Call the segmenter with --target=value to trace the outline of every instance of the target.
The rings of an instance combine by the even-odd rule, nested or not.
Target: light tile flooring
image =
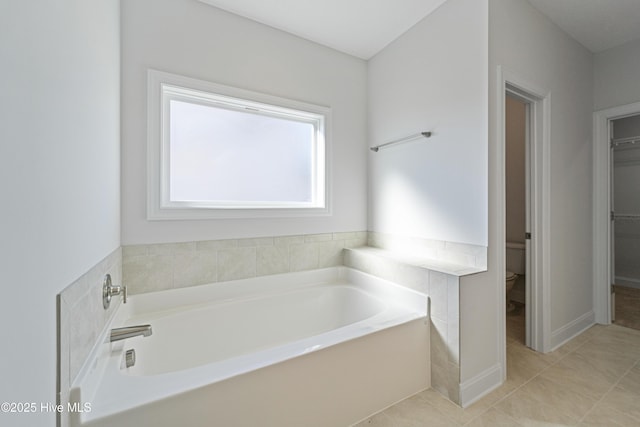
[[[533,351],[524,346],[524,310],[521,306],[507,316],[507,353],[508,379],[502,386],[466,409],[460,408],[431,389],[413,396],[358,424],[354,427],[489,426],[493,427],[510,426],[620,426],[640,426],[640,331],[614,325],[608,326],[596,325],[552,353],[542,354]]]

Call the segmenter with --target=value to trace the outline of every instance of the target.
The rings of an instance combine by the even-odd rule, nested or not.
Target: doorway
[[[506,370],[506,326],[507,318],[506,293],[506,196],[506,107],[507,97],[515,98],[526,105],[526,158],[524,162],[526,171],[525,206],[526,223],[524,232],[529,234],[525,240],[524,312],[525,336],[525,344],[536,351],[547,352],[551,350],[550,315],[550,254],[550,111],[551,93],[535,83],[499,65],[498,70],[498,116],[497,127],[498,147],[496,160],[499,173],[496,190],[499,195],[497,215],[498,226],[495,233],[496,250],[499,262],[498,266],[503,310],[499,314],[503,330],[501,346],[505,349],[502,358]]]
[[[615,261],[616,255],[614,246],[615,242],[616,222],[620,228],[622,218],[615,219],[616,215],[636,214],[640,212],[629,212],[615,211],[619,207],[625,210],[626,206],[615,206],[614,184],[615,150],[614,146],[622,140],[615,141],[616,137],[614,133],[615,121],[633,116],[640,115],[640,103],[634,103],[594,112],[594,142],[593,146],[594,168],[594,203],[593,208],[594,222],[593,287],[595,319],[598,324],[610,324],[614,317],[614,306],[616,298],[613,293],[616,276],[620,276],[620,271],[616,274]],[[630,220],[626,217],[624,221]]]
[[[506,331],[508,340],[513,340],[523,345],[531,346],[530,333],[527,320],[531,317],[527,303],[527,295],[530,291],[529,275],[527,271],[528,258],[527,249],[527,240],[530,240],[530,209],[531,205],[530,192],[530,126],[531,102],[508,87],[505,94],[505,216],[506,234],[505,245],[506,271],[505,275],[506,291]]]
[[[611,150],[611,239],[611,284],[612,288],[611,321],[619,325],[640,330],[640,250],[640,175],[640,114],[610,120]]]

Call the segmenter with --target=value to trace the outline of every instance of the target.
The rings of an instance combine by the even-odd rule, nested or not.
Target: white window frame
[[[222,218],[262,218],[323,216],[331,215],[330,180],[329,156],[330,150],[331,108],[301,102],[150,69],[148,73],[147,206],[147,219],[153,220],[217,219]],[[312,124],[316,132],[316,144],[314,148],[314,164],[312,172],[313,201],[309,203],[245,203],[235,202],[231,204],[200,202],[181,202],[171,201],[169,197],[169,103],[172,99],[200,103],[204,105],[221,105],[225,108],[232,108],[258,110],[261,114],[279,117],[289,117],[294,120]]]

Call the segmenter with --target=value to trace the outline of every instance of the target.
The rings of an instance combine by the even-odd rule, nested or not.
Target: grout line
[[[467,426],[486,414],[492,409],[496,410],[502,415],[509,418],[518,425],[522,425],[519,419],[504,411],[497,407],[500,404],[513,395],[525,386],[537,378],[542,376],[547,370],[557,365],[567,357],[577,352],[587,344],[592,342],[596,338],[606,333],[607,327],[599,328],[591,332],[587,338],[565,354],[551,360],[539,359],[549,364],[542,369],[530,378],[517,386],[503,396],[499,397],[495,402],[483,409],[476,414],[468,420],[460,419],[449,415],[446,410],[440,410],[440,408],[426,399],[422,399],[427,405],[449,419],[455,422],[456,425]],[[576,423],[582,422],[606,397],[633,369],[640,365],[640,358],[637,358],[635,362],[617,380],[585,413],[580,419],[575,419]],[[527,348],[524,344],[516,340],[514,344]],[[385,414],[392,423],[395,423],[396,419]],[[610,408],[621,414],[626,415],[618,409]],[[545,356],[537,355],[538,359]],[[637,418],[629,415],[633,420]]]
[[[578,422],[582,422],[586,417],[588,415],[592,412],[594,408],[606,398],[612,390],[616,388],[619,383],[629,374],[638,363],[637,360],[625,373],[621,375],[618,379],[603,395],[600,399],[593,404],[593,405]],[[624,415],[626,415],[632,418],[637,419],[637,418],[628,414],[623,413],[614,408],[609,408]]]
[[[583,343],[579,345],[574,349],[568,352],[563,356],[552,362],[535,375],[518,386],[497,401],[486,410],[482,414],[487,413],[489,409],[493,408],[508,416],[511,418],[514,418],[510,415],[496,407],[499,404],[529,383],[538,377],[539,377],[546,371],[557,364],[561,361],[568,356],[572,354],[589,342],[596,336],[600,335],[601,331],[600,332],[594,333],[594,335],[586,339]],[[525,348],[529,348],[526,345],[516,340],[514,341]],[[586,415],[584,415],[578,422],[582,421]],[[587,415],[591,411],[592,407],[587,411]],[[619,382],[622,377],[618,380]],[[598,402],[593,405],[595,406]],[[568,343],[563,344],[567,345]]]
[[[522,426],[524,427],[523,424],[518,421],[518,419],[509,414],[502,410],[498,408],[492,407],[495,410],[502,414],[502,415],[507,417],[517,424],[518,426]]]

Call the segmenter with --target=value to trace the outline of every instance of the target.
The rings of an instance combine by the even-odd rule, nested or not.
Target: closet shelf
[[[626,147],[630,147],[634,146],[634,148],[639,147],[640,147],[640,134],[639,136],[635,136],[623,138],[611,139],[611,148]]]
[[[612,214],[612,219],[616,221],[620,220],[625,221],[640,221],[640,214]]]

